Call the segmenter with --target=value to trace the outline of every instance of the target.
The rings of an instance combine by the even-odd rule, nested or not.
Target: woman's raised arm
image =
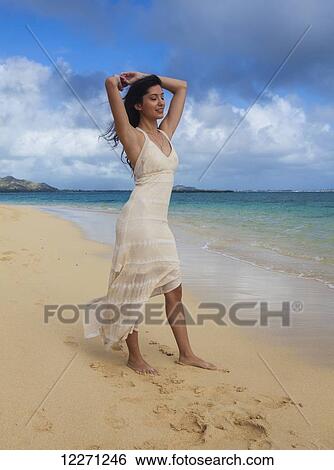
[[[109,77],[105,81],[105,85],[107,93],[110,106],[115,123],[115,129],[117,134],[123,145],[123,146],[137,134],[133,127],[130,123],[128,117],[120,92],[125,84],[125,82],[121,79],[119,75],[114,75]]]
[[[181,80],[163,76],[159,76],[162,83],[162,87],[173,93],[173,97],[170,103],[168,111],[166,115],[162,121],[159,126],[171,139],[177,127],[182,115],[184,107],[187,91],[187,83],[185,80]]]

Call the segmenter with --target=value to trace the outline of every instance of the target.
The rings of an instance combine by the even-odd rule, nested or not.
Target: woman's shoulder
[[[145,143],[146,137],[145,132],[138,128],[134,127],[133,128],[135,132],[133,133],[132,134],[132,138],[127,140],[126,144],[125,145],[123,144],[124,149],[127,156],[134,166],[136,164],[137,158],[141,152]]]

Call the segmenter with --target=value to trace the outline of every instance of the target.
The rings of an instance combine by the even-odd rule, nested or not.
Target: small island
[[[174,185],[172,191],[175,192],[235,192],[232,190],[227,190],[209,189],[198,189],[198,188],[180,185]]]
[[[7,176],[0,179],[0,192],[56,192],[66,191],[75,192],[96,192],[119,191],[130,191],[128,190],[98,190],[66,189],[59,189],[55,187],[49,185],[45,183],[38,183],[23,179],[18,179],[12,176]],[[199,189],[191,186],[175,185],[171,191],[178,192],[235,192],[231,190]]]
[[[7,176],[0,179],[0,192],[29,192],[36,191],[40,192],[51,191],[59,191],[58,189],[49,185],[45,183],[36,183],[23,179],[17,179],[12,176]]]

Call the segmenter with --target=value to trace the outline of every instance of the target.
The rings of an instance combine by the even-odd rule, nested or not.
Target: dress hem
[[[92,333],[84,334],[84,339],[89,339],[97,337],[101,339],[103,345],[106,351],[109,351],[110,349],[119,350],[123,350],[122,346],[127,338],[129,334],[131,334],[135,331],[139,331],[138,326],[132,324],[128,331],[126,331],[120,339],[112,339],[106,336],[103,329],[103,325],[98,327],[98,329]],[[142,301],[142,305],[146,303],[153,297],[164,294],[170,292],[179,286],[182,282],[181,276],[177,278],[158,288],[153,289],[151,294],[148,299]],[[86,305],[93,305],[95,301],[91,301]],[[104,297],[102,298],[95,299],[93,300],[100,301],[106,297]]]

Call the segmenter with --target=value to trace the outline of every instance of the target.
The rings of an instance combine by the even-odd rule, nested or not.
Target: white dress
[[[169,141],[171,149],[169,156],[165,155],[143,130],[137,127],[145,135],[145,141],[134,167],[135,186],[128,200],[122,208],[116,223],[116,237],[107,292],[105,296],[94,299],[86,305],[95,305],[85,312],[83,320],[85,338],[100,336],[106,349],[121,349],[127,336],[134,330],[139,331],[139,325],[145,321],[145,304],[151,297],[171,291],[181,284],[181,269],[174,236],[168,224],[168,210],[174,179],[174,173],[179,164],[178,155],[166,133],[159,129]],[[125,305],[133,304],[130,315],[120,308]],[[134,311],[140,311],[142,315],[135,318]],[[103,304],[114,304],[111,309]]]

